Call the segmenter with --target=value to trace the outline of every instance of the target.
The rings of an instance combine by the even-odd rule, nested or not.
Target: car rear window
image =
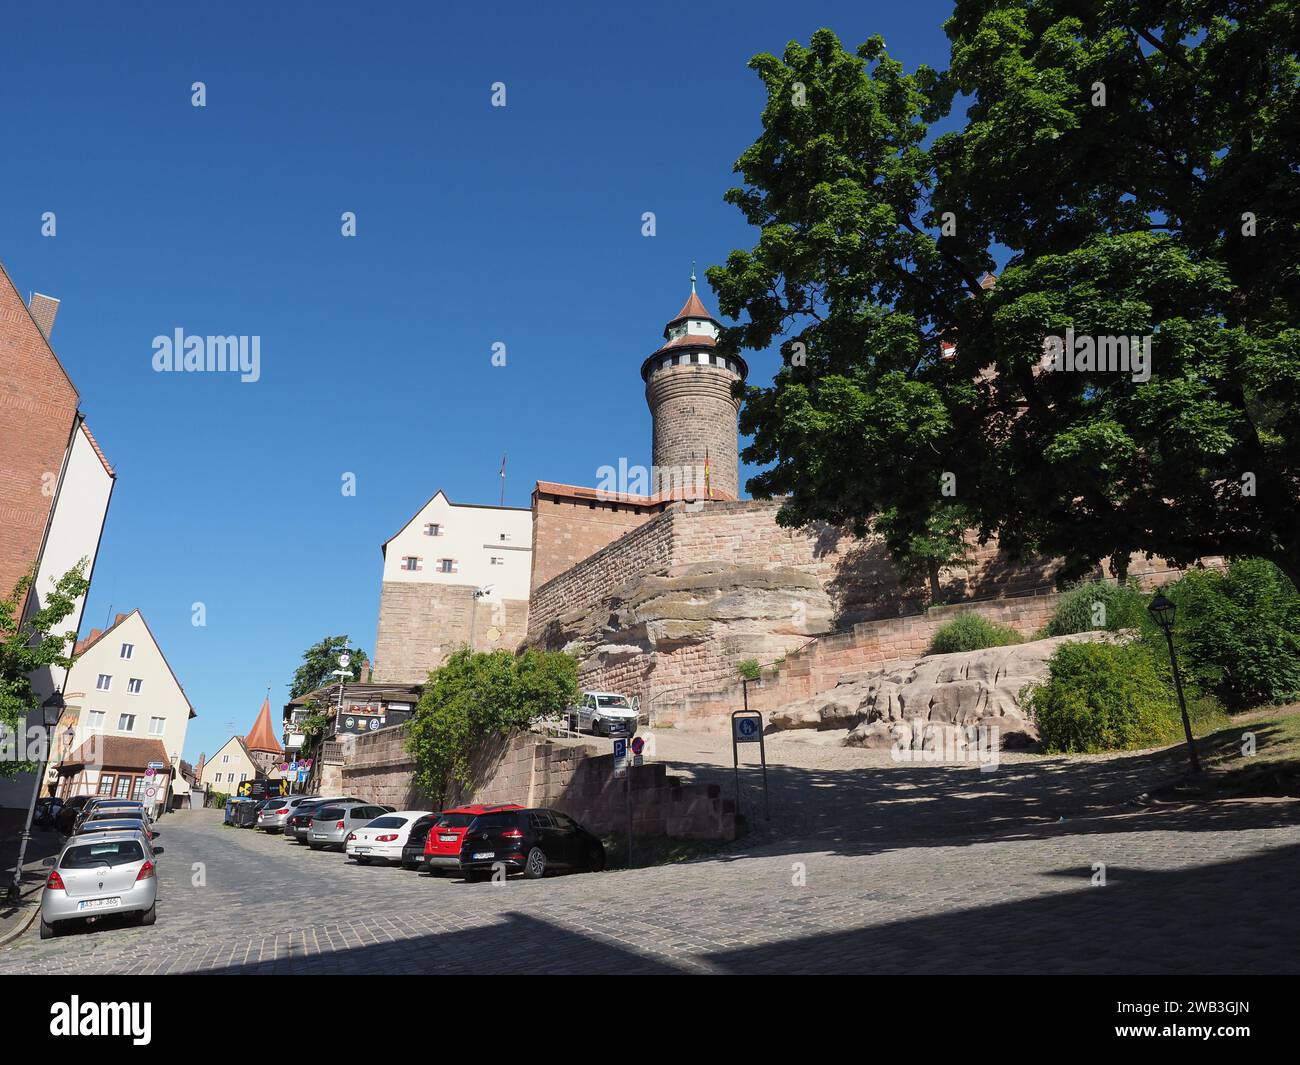
[[[317,810],[313,813],[313,817],[324,820],[335,819],[339,819],[344,816],[344,812],[342,808],[334,807],[328,807]]]
[[[449,813],[443,815],[437,823],[437,828],[465,828],[474,821],[476,815],[468,813]]]
[[[92,868],[105,863],[111,866],[138,861],[144,857],[143,850],[139,842],[134,840],[123,840],[81,845],[69,848],[62,857],[60,867],[66,869]]]
[[[518,815],[514,812],[503,812],[480,815],[473,820],[472,827],[476,829],[489,830],[515,826],[518,822]]]
[[[384,816],[376,818],[367,825],[368,828],[397,828],[402,826],[407,823],[407,818],[391,816]]]

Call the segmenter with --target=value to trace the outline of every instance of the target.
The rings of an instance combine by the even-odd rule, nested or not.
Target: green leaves
[[[20,579],[9,598],[0,600],[0,731],[15,731],[26,726],[28,714],[37,708],[36,695],[30,681],[31,674],[42,668],[67,668],[72,665],[76,630],[57,631],[73,613],[77,603],[88,591],[89,583],[84,575],[89,561],[85,557],[47,589],[32,589],[33,578],[30,574]],[[0,762],[0,778],[32,769],[30,763],[4,760]],[[37,597],[38,606],[25,620],[20,616],[30,592]]]
[[[850,53],[828,29],[751,63],[769,89],[761,134],[736,164],[744,183],[726,196],[760,232],[755,245],[707,272],[725,314],[742,322],[724,332],[723,346],[760,350],[778,341],[787,361],[770,387],[748,386],[741,415],[746,460],[765,467],[747,486],[755,496],[784,495],[783,522],[838,521],[860,530],[888,519],[890,549],[906,567],[924,564],[942,509],[960,503],[980,530],[1010,549],[1033,548],[1064,559],[1063,580],[1139,550],[1185,564],[1207,554],[1261,555],[1300,577],[1300,333],[1300,13],[1284,0],[1242,6],[1230,0],[1114,0],[1086,6],[1067,0],[959,0],[948,23],[950,69],[906,71],[875,37]],[[1150,347],[1149,373],[1044,368],[1044,343],[1069,331],[1110,346],[1122,338]],[[1008,263],[994,287],[979,283],[996,255]],[[958,487],[955,498],[938,490],[943,473]]]
[[[473,654],[464,646],[431,674],[409,730],[408,747],[416,762],[415,784],[439,808],[452,797],[458,785],[470,784],[473,753],[477,745],[493,737],[503,737],[541,718],[557,715],[577,701],[577,662],[571,655],[528,649],[517,657],[504,650]]]
[[[295,671],[290,693],[291,700],[338,681],[334,673],[339,667],[338,659],[341,654],[347,653],[352,657],[349,666],[352,681],[360,681],[369,662],[366,652],[359,647],[350,647],[350,639],[346,634],[324,638],[304,651],[302,664]]]

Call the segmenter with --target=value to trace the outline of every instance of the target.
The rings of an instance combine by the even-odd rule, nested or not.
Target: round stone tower
[[[660,472],[651,490],[729,500],[739,499],[737,401],[731,394],[732,383],[747,376],[747,364],[740,357],[725,357],[714,352],[721,325],[704,306],[695,290],[696,277],[692,272],[690,296],[680,311],[664,328],[664,344],[643,361],[641,372],[652,417],[652,463]],[[683,484],[698,491],[682,493],[673,489]]]

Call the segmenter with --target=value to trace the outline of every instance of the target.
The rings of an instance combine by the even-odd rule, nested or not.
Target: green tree
[[[295,699],[337,681],[334,671],[339,668],[338,657],[345,652],[351,655],[350,669],[352,681],[360,681],[368,660],[366,652],[359,647],[350,647],[348,635],[326,637],[304,651],[302,662],[295,672],[290,692],[290,700]]]
[[[456,785],[469,782],[470,759],[476,744],[491,737],[506,735],[537,720],[559,715],[578,698],[577,661],[566,653],[528,650],[517,657],[504,650],[476,654],[463,647],[431,674],[410,727],[408,747],[416,762],[415,784],[440,808],[453,793]]]
[[[959,0],[948,23],[950,69],[905,71],[876,36],[850,54],[828,29],[750,63],[768,88],[761,135],[736,163],[744,183],[726,196],[759,231],[758,243],[707,272],[724,313],[744,323],[724,331],[723,348],[760,350],[779,340],[784,363],[771,386],[744,388],[741,429],[754,438],[743,457],[766,468],[747,483],[756,496],[786,495],[780,519],[788,525],[824,520],[863,532],[875,522],[897,560],[912,559],[944,506],[968,506],[974,529],[1013,551],[1063,557],[1062,583],[1077,579],[1108,558],[1121,579],[1131,550],[1186,563],[1205,555],[1261,556],[1300,579],[1300,327],[1300,70],[1296,55],[1300,15],[1291,0],[1103,0]],[[1046,371],[1045,342],[1069,328],[1078,335],[1151,337],[1151,375]],[[996,285],[988,283],[996,253],[1007,263]]]
[[[42,606],[24,620],[21,616],[34,577],[30,574],[20,579],[9,598],[0,600],[0,732],[13,733],[25,726],[28,713],[37,708],[36,695],[29,678],[34,671],[44,668],[66,669],[72,665],[76,631],[56,631],[74,612],[77,601],[87,593],[90,584],[84,575],[89,561],[84,558],[57,580]],[[29,761],[0,760],[0,779],[35,768]]]

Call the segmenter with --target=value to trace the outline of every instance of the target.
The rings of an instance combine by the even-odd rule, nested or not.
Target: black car
[[[465,831],[460,852],[460,866],[470,879],[480,878],[502,865],[507,872],[522,871],[527,878],[539,879],[550,869],[599,870],[605,868],[604,846],[598,838],[567,815],[553,809],[535,808],[492,812],[478,815]]]
[[[232,824],[238,828],[252,828],[257,826],[257,813],[269,804],[279,801],[275,799],[263,799],[253,802],[247,802],[236,805],[232,814]]]
[[[65,835],[71,834],[78,816],[93,796],[85,795],[78,795],[68,798],[54,819],[54,826],[56,830]]]
[[[412,826],[406,842],[403,846],[401,863],[404,869],[419,870],[424,868],[425,862],[424,849],[428,833],[442,816],[441,812],[436,812],[419,817]]]
[[[63,800],[58,797],[43,797],[38,803],[35,809],[33,821],[36,826],[47,828],[53,827],[63,805]]]

